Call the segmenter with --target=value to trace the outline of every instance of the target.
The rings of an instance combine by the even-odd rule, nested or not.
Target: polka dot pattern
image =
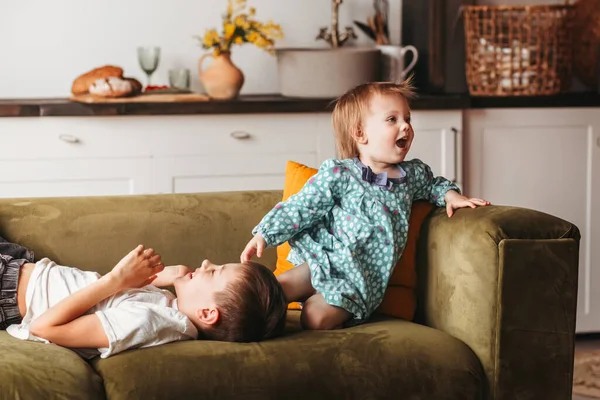
[[[370,316],[382,301],[390,276],[406,244],[412,202],[416,200],[427,200],[441,207],[445,207],[444,196],[449,189],[459,191],[458,187],[443,177],[434,177],[429,166],[417,159],[398,164],[407,175],[400,183],[394,183],[390,190],[362,181],[362,170],[352,159],[342,160],[329,159],[322,164],[317,174],[307,182],[301,190],[286,201],[277,204],[254,229],[253,233],[260,232],[269,246],[276,246],[288,240],[291,248],[288,260],[296,266],[308,262],[313,287],[322,294],[329,304],[341,307],[353,314],[355,323],[365,320]]]

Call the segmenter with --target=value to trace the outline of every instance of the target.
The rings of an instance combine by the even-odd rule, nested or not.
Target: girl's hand
[[[245,263],[249,261],[255,253],[260,259],[266,246],[266,241],[260,233],[257,233],[248,243],[245,248],[241,255],[241,263]]]
[[[485,206],[490,205],[490,202],[482,199],[476,198],[468,198],[464,196],[453,190],[451,190],[446,193],[445,199],[446,205],[446,209],[448,217],[452,217],[455,209],[463,208],[468,207],[475,208],[478,206]]]
[[[118,289],[121,290],[131,288],[137,288],[145,286],[151,283],[164,268],[159,254],[155,254],[153,249],[144,249],[144,245],[139,245],[133,250],[119,261],[119,262],[108,275]]]

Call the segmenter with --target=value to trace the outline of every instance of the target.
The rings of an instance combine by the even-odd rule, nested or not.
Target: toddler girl
[[[449,218],[457,208],[485,206],[490,202],[461,195],[458,187],[444,177],[434,177],[429,166],[417,159],[405,161],[414,137],[407,99],[414,95],[410,82],[398,83],[364,83],[349,91],[338,99],[332,115],[337,147],[341,159],[328,159],[320,167],[318,173],[307,182],[301,191],[275,206],[252,231],[254,235],[242,253],[241,260],[246,263],[255,254],[261,258],[263,249],[289,241],[291,249],[288,259],[296,267],[278,276],[288,302],[303,301],[301,320],[306,329],[331,329],[361,323],[368,319],[382,301],[390,276],[406,245],[409,218],[413,201],[423,199],[446,209]]]

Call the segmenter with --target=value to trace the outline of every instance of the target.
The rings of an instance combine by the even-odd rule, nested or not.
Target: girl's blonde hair
[[[400,83],[388,82],[374,82],[362,84],[351,89],[336,100],[332,115],[332,122],[334,130],[336,145],[339,158],[352,158],[359,155],[356,140],[362,133],[362,118],[369,109],[369,102],[374,95],[389,96],[398,96],[408,100],[415,96],[412,76]]]

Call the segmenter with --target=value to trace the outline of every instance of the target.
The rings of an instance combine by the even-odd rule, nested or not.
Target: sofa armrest
[[[419,289],[417,322],[442,330],[466,343],[479,358],[488,378],[488,399],[571,399],[578,277],[579,231],[575,225],[550,215],[529,209],[501,206],[491,206],[474,209],[461,209],[450,219],[442,209],[435,210],[424,223],[420,235],[417,261]]]

